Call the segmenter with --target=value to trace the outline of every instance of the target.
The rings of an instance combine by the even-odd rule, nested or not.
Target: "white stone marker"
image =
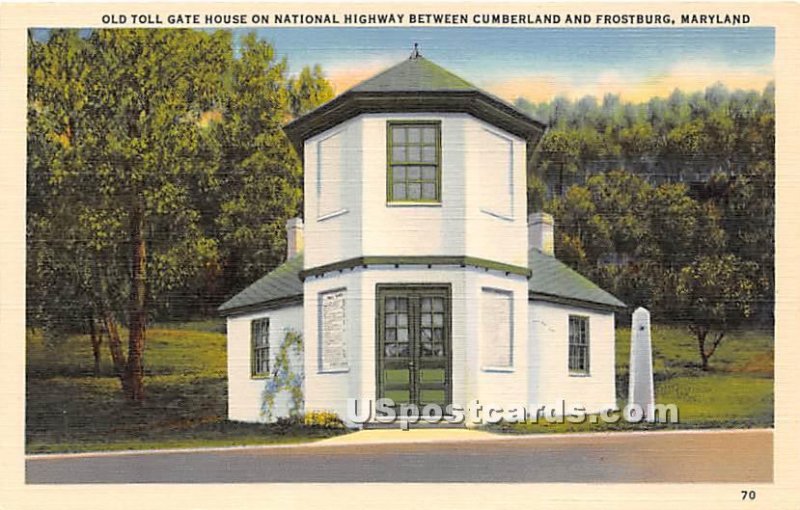
[[[628,399],[629,406],[635,404],[639,406],[644,414],[644,419],[649,422],[655,421],[654,412],[654,389],[652,355],[650,320],[650,314],[647,309],[640,307],[635,310],[632,316],[631,335],[630,365]]]

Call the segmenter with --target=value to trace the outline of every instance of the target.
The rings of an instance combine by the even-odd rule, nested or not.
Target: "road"
[[[69,456],[33,456],[26,460],[27,483],[131,483],[276,482],[607,482],[771,482],[773,478],[773,434],[771,430],[744,431],[647,433],[568,436],[502,437],[493,440],[431,443],[349,444],[315,444],[298,447],[269,448],[263,447],[208,451]]]

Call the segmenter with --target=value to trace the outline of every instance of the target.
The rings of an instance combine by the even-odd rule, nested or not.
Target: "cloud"
[[[761,90],[774,76],[772,68],[764,69],[742,68],[702,62],[687,62],[671,66],[666,72],[652,75],[639,75],[610,71],[599,74],[594,78],[588,77],[584,74],[576,75],[536,74],[482,83],[485,89],[509,101],[522,97],[535,102],[548,101],[557,96],[562,95],[575,99],[588,95],[600,97],[607,93],[619,94],[623,100],[636,102],[643,101],[655,96],[666,97],[677,87],[685,91],[701,90],[720,81],[730,89],[752,89]]]
[[[374,59],[354,65],[352,62],[343,62],[339,64],[332,64],[327,66],[326,71],[326,76],[333,86],[336,94],[339,94],[367,79],[383,71],[396,63],[396,61],[385,59]]]

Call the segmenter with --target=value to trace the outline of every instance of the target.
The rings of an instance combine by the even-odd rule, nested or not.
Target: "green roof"
[[[303,268],[303,258],[302,254],[287,261],[230,299],[219,307],[220,312],[227,313],[249,309],[296,303],[302,302],[303,284],[298,275]]]
[[[529,251],[529,266],[533,273],[529,281],[529,294],[532,299],[559,301],[569,304],[573,302],[599,305],[614,308],[625,308],[625,304],[556,258],[542,253],[536,249]]]
[[[610,308],[624,308],[625,304],[554,257],[543,254],[535,249],[529,252],[529,267],[532,273],[529,283],[529,297],[533,300],[551,301],[579,306]],[[302,303],[303,285],[300,274],[303,269],[303,256],[299,255],[279,266],[274,270],[248,287],[219,307],[220,312],[227,314],[246,311],[251,309],[272,308],[294,304]]]
[[[350,90],[354,92],[431,92],[454,91],[474,91],[478,89],[467,81],[436,64],[422,57],[407,59],[364,81],[355,86]]]
[[[406,59],[347,90],[333,99],[284,126],[284,130],[302,158],[304,141],[358,115],[365,113],[466,113],[521,137],[528,142],[528,150],[533,151],[547,126],[503,100],[483,90],[436,64],[420,56]]]

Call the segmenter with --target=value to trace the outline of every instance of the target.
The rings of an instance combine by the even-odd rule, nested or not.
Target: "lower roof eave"
[[[243,315],[259,311],[265,311],[278,309],[303,304],[303,294],[300,294],[278,299],[236,307],[228,308],[219,307],[218,311],[221,316],[228,317],[239,315]]]
[[[621,302],[618,304],[602,303],[542,293],[529,291],[529,301],[541,301],[590,309],[611,312],[621,312],[627,309],[627,305]]]

